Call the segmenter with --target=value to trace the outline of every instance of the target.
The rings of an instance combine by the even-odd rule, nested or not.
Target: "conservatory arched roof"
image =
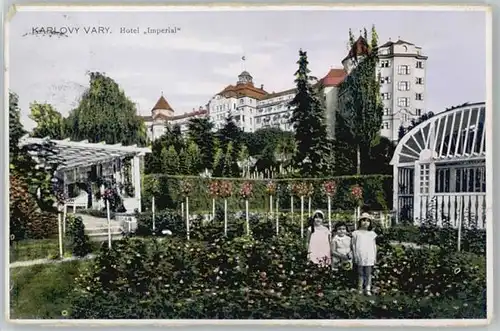
[[[399,142],[396,148],[391,161],[391,165],[414,165],[415,161],[419,160],[421,151],[430,150],[433,159],[438,162],[440,161],[447,162],[454,161],[481,160],[485,160],[485,150],[486,131],[485,124],[486,112],[485,102],[480,103],[466,104],[440,113],[421,123],[409,131]]]
[[[60,140],[56,140],[48,138],[36,138],[25,136],[20,139],[19,146],[28,146],[50,144],[51,148],[55,150],[56,154],[47,157],[49,162],[59,162],[60,166],[56,169],[59,171],[74,169],[93,165],[120,158],[137,156],[141,156],[151,152],[150,148],[141,147],[137,147],[137,145],[125,146],[121,144],[107,144],[103,142],[97,143],[90,143],[86,140],[82,141],[72,141],[68,139]]]

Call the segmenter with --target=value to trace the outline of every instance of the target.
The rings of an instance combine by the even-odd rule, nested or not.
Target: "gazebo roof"
[[[51,143],[53,147],[58,153],[53,156],[49,156],[49,162],[51,158],[62,162],[57,171],[67,170],[94,165],[115,159],[136,156],[141,156],[151,152],[150,148],[144,147],[137,147],[137,145],[125,146],[121,144],[106,144],[105,142],[95,143],[90,143],[86,140],[82,141],[72,141],[68,139],[60,140],[56,140],[48,138],[36,138],[25,136],[21,138],[19,146],[40,145],[46,143]]]
[[[484,160],[486,153],[486,129],[485,125],[486,115],[486,106],[484,102],[477,103],[465,104],[440,113],[421,123],[416,126],[405,135],[399,142],[396,148],[391,161],[391,165],[398,166],[403,165],[414,165],[414,162],[419,160],[421,154],[424,150],[430,152],[435,162],[464,162],[476,160]]]

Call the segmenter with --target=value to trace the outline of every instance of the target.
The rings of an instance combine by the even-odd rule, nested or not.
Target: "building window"
[[[390,100],[391,98],[391,93],[389,92],[384,92],[386,93],[381,93],[381,96],[382,100]]]
[[[244,100],[242,99],[240,99],[239,103],[242,104],[244,103]]]
[[[407,65],[402,65],[398,66],[398,74],[403,75],[409,75],[410,73],[410,67]]]
[[[389,68],[391,63],[390,62],[389,60],[384,60],[380,61],[380,67],[385,68]]]
[[[416,93],[415,99],[418,100],[423,100],[423,94],[421,93]]]
[[[403,107],[408,107],[409,105],[409,98],[407,97],[399,97],[398,100],[398,106]]]
[[[390,108],[384,108],[384,114],[383,112],[384,116],[389,116],[390,114]]]
[[[380,82],[382,84],[387,83],[385,84],[390,84],[391,82],[391,80],[389,76],[385,76],[387,77],[381,77]]]
[[[416,64],[416,68],[423,69],[423,62],[421,61],[417,61]]]
[[[382,125],[381,129],[389,129],[390,127],[390,123],[388,121],[384,121]]]
[[[422,114],[422,109],[415,109],[415,115],[420,117]]]
[[[416,84],[421,85],[423,84],[423,78],[419,77],[417,77],[416,80]]]
[[[409,81],[399,81],[398,84],[398,89],[401,91],[408,91],[410,89],[410,85]]]
[[[408,120],[408,114],[404,111],[402,111],[401,117],[403,122],[407,122]]]

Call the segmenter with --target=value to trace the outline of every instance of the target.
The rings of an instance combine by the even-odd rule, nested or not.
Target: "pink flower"
[[[217,181],[211,181],[209,185],[209,191],[212,198],[216,198],[220,196],[220,183]]]
[[[187,197],[192,191],[192,185],[189,181],[185,180],[182,180],[180,184],[180,188],[183,195]]]
[[[328,181],[324,183],[323,188],[327,196],[334,196],[336,192],[337,188],[337,185],[335,181]]]
[[[220,196],[224,198],[230,197],[232,194],[232,182],[228,181],[222,181],[221,183],[220,181],[219,192]]]
[[[273,195],[275,194],[276,190],[276,185],[273,181],[269,181],[266,186],[266,190],[268,194]]]
[[[240,189],[240,194],[243,199],[247,199],[251,196],[253,188],[252,183],[250,182],[247,182],[243,183]]]
[[[362,188],[358,185],[355,185],[351,187],[351,194],[353,198],[357,201],[361,201],[363,198],[363,192]]]

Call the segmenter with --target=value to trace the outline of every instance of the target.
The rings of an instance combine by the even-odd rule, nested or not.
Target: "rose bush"
[[[257,216],[251,218],[252,236],[244,236],[244,220],[231,214],[229,237],[222,237],[222,222],[216,218],[213,222],[193,221],[191,241],[185,241],[181,228],[172,236],[166,238],[134,236],[115,242],[111,251],[104,247],[89,268],[78,277],[71,317],[76,318],[240,318],[244,319],[253,318],[485,318],[486,267],[484,257],[468,253],[451,253],[446,250],[427,248],[406,248],[389,244],[384,232],[379,229],[378,262],[374,272],[374,297],[365,297],[352,290],[356,283],[356,276],[353,270],[333,271],[329,268],[322,268],[309,262],[305,244],[299,237],[300,230],[296,220],[291,220],[285,215],[280,215],[283,229],[278,237],[270,229],[273,223]],[[178,221],[176,214],[170,213],[173,225]]]

